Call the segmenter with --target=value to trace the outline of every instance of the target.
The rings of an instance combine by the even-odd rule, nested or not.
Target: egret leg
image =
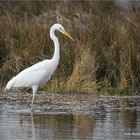
[[[35,95],[38,89],[38,86],[33,86],[32,88],[33,94],[31,107],[31,111],[33,111],[33,106]]]

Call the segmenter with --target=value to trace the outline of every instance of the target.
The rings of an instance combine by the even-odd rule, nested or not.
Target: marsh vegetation
[[[69,1],[50,2],[46,1],[41,2],[37,1],[31,2],[27,1],[23,2],[4,2],[0,2],[0,76],[1,87],[5,86],[7,81],[22,70],[41,60],[52,57],[54,49],[53,44],[49,37],[49,30],[52,25],[57,22],[63,24],[65,27],[71,34],[76,42],[72,42],[58,33],[61,44],[61,60],[59,66],[52,79],[45,85],[41,88],[50,92],[82,92],[95,93],[99,91],[104,93],[105,92],[116,93],[114,92],[127,93],[129,91],[133,91],[133,93],[138,93],[140,84],[140,16],[138,10],[130,9],[125,10],[118,7],[111,2],[83,1],[79,2]]]

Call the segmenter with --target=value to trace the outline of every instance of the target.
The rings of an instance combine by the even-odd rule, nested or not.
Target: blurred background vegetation
[[[0,77],[1,88],[3,88],[8,80],[25,68],[44,59],[52,57],[54,50],[53,44],[49,36],[50,27],[57,22],[63,24],[66,30],[70,32],[75,41],[73,42],[57,32],[61,43],[61,58],[59,66],[52,78],[47,84],[42,87],[42,89],[51,92],[79,92],[90,93],[105,92],[114,93],[119,91],[128,93],[128,91],[133,91],[133,93],[139,92],[140,84],[140,21],[139,6],[140,2],[134,3],[134,1],[130,1],[129,3],[121,3],[113,1],[71,1],[66,0],[62,1],[23,1],[25,2],[16,1],[0,2]]]

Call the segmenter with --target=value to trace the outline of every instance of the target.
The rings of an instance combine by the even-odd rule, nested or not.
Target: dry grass
[[[62,23],[65,27],[72,35],[76,42],[73,43],[66,38],[59,34],[58,35],[60,39],[62,47],[61,48],[61,60],[58,68],[51,81],[48,82],[43,88],[50,92],[88,92],[92,93],[96,91],[108,88],[129,89],[138,89],[140,84],[140,26],[139,21],[140,23],[139,13],[131,11],[127,12],[119,10],[115,6],[108,2],[64,2],[20,2],[8,3],[0,2],[0,60],[0,75],[1,85],[4,86],[9,79],[25,68],[37,62],[47,58],[51,58],[53,54],[53,44],[49,37],[49,30],[52,24],[57,22]],[[14,3],[16,6],[13,7]]]

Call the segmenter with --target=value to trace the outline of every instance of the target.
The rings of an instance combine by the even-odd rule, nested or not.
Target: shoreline
[[[112,111],[129,110],[133,110],[140,111],[140,96],[102,96],[104,95],[99,96],[91,94],[79,94],[81,93],[75,94],[47,94],[43,92],[42,93],[36,94],[35,99],[33,112],[36,114],[81,114],[79,113],[85,114],[106,113]],[[15,113],[27,113],[31,112],[30,109],[32,94],[26,93],[22,94],[16,93],[11,93],[7,94],[4,94],[0,96],[0,112]]]

